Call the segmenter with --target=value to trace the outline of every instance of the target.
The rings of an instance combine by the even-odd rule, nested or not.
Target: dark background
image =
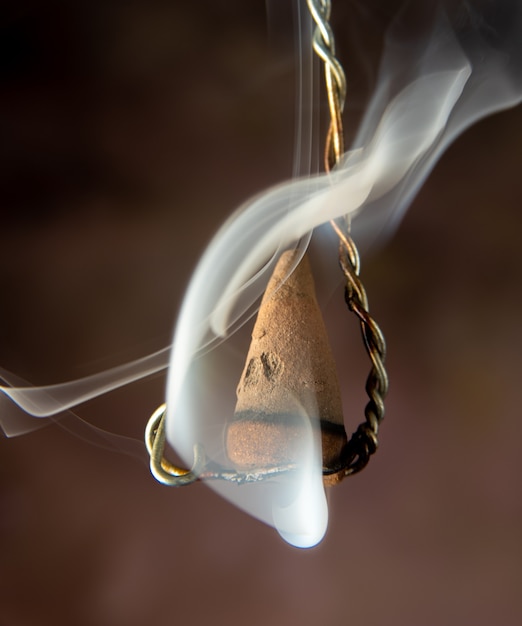
[[[391,386],[379,452],[363,473],[332,491],[329,532],[319,548],[303,552],[285,545],[274,531],[240,512],[201,485],[175,491],[156,485],[143,461],[100,449],[53,426],[19,438],[0,440],[0,625],[141,626],[147,624],[347,624],[516,626],[522,621],[522,537],[520,381],[522,247],[520,243],[522,112],[519,108],[486,119],[464,134],[446,153],[419,194],[394,239],[363,259],[363,273],[373,312],[387,335]],[[271,1],[269,30],[262,1],[136,2],[13,2],[7,5],[0,24],[0,260],[1,264],[0,365],[36,384],[59,382],[98,371],[167,345],[183,293],[199,254],[222,221],[249,196],[292,175],[294,84],[290,14]],[[367,96],[378,58],[380,29],[392,13],[391,4],[374,2],[364,7],[334,3],[339,44],[349,79],[348,136]],[[149,415],[163,399],[164,379],[159,376],[84,405],[77,413],[108,430],[140,439]],[[361,420],[365,368],[355,322],[343,311],[340,291],[329,315],[343,386],[349,431]],[[378,22],[360,21],[372,8]]]

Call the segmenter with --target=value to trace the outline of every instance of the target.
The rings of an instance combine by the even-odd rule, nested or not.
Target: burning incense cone
[[[288,251],[281,256],[265,292],[253,331],[251,344],[237,391],[237,402],[234,417],[227,427],[226,442],[228,457],[239,469],[250,469],[289,464],[295,461],[305,424],[304,416],[308,417],[312,426],[321,430],[323,468],[333,469],[339,465],[340,453],[347,440],[344,426],[340,391],[335,367],[321,313],[315,295],[314,283],[308,258],[304,257],[288,277],[295,260],[295,251]],[[341,473],[323,477],[325,484],[335,484],[342,478]]]

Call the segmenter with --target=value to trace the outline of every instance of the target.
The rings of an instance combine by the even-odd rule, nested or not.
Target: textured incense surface
[[[321,313],[316,299],[314,284],[309,262],[306,255],[288,277],[295,262],[295,253],[290,251],[283,254],[267,287],[252,334],[252,340],[237,392],[237,402],[235,416],[227,431],[227,449],[231,462],[244,468],[292,462],[295,458],[305,425],[311,422],[314,428],[321,428],[323,451],[323,466],[332,467],[336,465],[341,450],[346,440],[338,379]]]

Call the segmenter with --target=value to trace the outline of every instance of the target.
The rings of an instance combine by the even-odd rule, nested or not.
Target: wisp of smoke
[[[234,388],[241,372],[242,362],[232,358],[228,340],[253,312],[282,251],[295,246],[304,253],[313,231],[333,218],[350,215],[353,238],[362,245],[394,231],[415,194],[447,146],[463,131],[485,115],[519,104],[522,96],[522,5],[516,0],[482,3],[480,11],[467,3],[450,3],[446,12],[440,4],[412,3],[397,16],[386,36],[378,79],[353,145],[332,173],[297,178],[269,190],[246,203],[224,224],[205,251],[190,281],[176,326],[173,348],[81,380],[44,387],[20,385],[4,371],[2,393],[25,412],[40,419],[57,414],[87,400],[169,366],[167,390],[167,433],[169,441],[187,463],[191,463],[194,442],[203,442],[208,453],[222,458],[221,429],[234,409]],[[285,505],[285,514],[273,510],[274,497],[294,502],[297,511],[307,499],[270,494],[264,499],[234,485],[222,484],[215,487],[227,498],[270,524],[282,520],[280,531],[285,537],[300,535],[293,543],[306,545],[298,530],[286,528],[292,504]],[[300,10],[301,93],[310,98],[311,62],[302,63],[310,48],[311,25]],[[8,437],[34,428],[2,408],[0,423]],[[311,130],[301,128],[301,144],[310,145]],[[311,453],[313,472],[320,471],[316,453]],[[307,530],[315,543],[321,538],[317,529]],[[318,445],[308,437],[306,446]],[[316,480],[315,494],[322,488]]]

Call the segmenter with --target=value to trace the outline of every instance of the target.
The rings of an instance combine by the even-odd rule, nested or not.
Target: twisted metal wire
[[[360,277],[360,260],[357,248],[349,233],[349,221],[343,226],[335,220],[330,223],[339,237],[339,262],[346,279],[345,298],[348,307],[360,320],[363,341],[372,364],[371,370],[366,382],[366,390],[369,400],[365,408],[366,421],[359,425],[344,448],[339,466],[322,472],[328,474],[351,475],[363,469],[377,448],[378,442],[377,438],[379,425],[384,416],[384,399],[388,390],[388,379],[384,365],[386,347],[382,332],[368,311],[368,299]],[[151,417],[146,430],[145,438],[150,458],[151,471],[157,480],[165,485],[180,486],[191,484],[198,480],[220,479],[239,484],[257,482],[296,470],[292,464],[243,472],[222,467],[215,463],[207,463],[203,449],[195,445],[193,467],[188,469],[177,467],[164,458],[164,451],[166,442],[165,429],[166,406],[162,404]],[[310,13],[316,24],[313,40],[314,51],[324,64],[326,86],[330,115],[330,123],[325,144],[325,168],[328,173],[342,159],[344,151],[342,115],[346,97],[346,80],[344,70],[335,55],[335,40],[329,23],[331,11],[331,0],[307,0]]]
[[[330,124],[327,136],[325,150],[325,167],[328,172],[342,157],[344,150],[342,115],[346,98],[346,79],[343,67],[336,57],[334,36],[329,21],[331,13],[331,0],[307,0],[309,11],[316,25],[313,36],[312,43],[314,51],[324,64],[326,88],[330,113]]]
[[[362,337],[371,363],[371,369],[366,382],[366,390],[369,400],[365,408],[365,420],[352,435],[343,452],[339,471],[344,471],[345,476],[357,473],[367,465],[370,457],[377,450],[379,425],[385,414],[384,399],[388,390],[388,377],[384,366],[386,347],[382,332],[376,322],[370,315],[367,295],[360,278],[360,257],[356,246],[349,233],[349,223],[347,219],[344,229],[338,221],[331,221],[332,226],[339,237],[339,262],[346,280],[345,293],[345,300],[348,307],[360,320]],[[342,114],[347,92],[345,73],[339,61],[336,57],[334,36],[329,22],[331,13],[331,0],[307,0],[309,11],[316,25],[313,37],[313,45],[315,53],[323,61],[330,116],[330,124],[326,140],[325,155],[325,168],[328,172],[341,161],[344,152],[343,145]]]

